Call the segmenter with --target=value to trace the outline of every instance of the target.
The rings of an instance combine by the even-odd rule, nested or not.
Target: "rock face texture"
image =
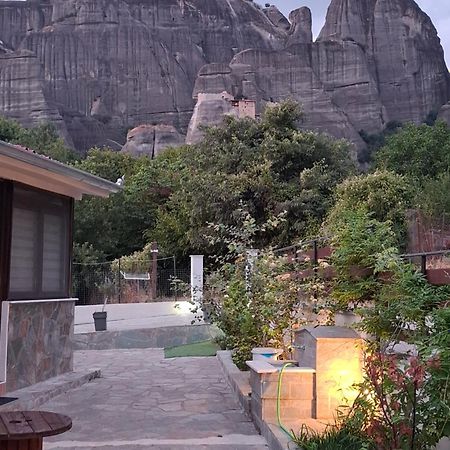
[[[242,96],[256,100],[260,111],[265,103],[291,97],[302,103],[305,113],[305,121],[301,126],[327,132],[333,136],[350,139],[359,150],[366,146],[359,135],[361,131],[370,134],[379,132],[391,121],[421,123],[430,112],[438,111],[450,96],[449,76],[439,38],[431,21],[412,0],[333,0],[329,8],[326,23],[317,41],[312,43],[311,15],[307,7],[291,12],[287,43],[285,50],[248,49],[234,56],[229,65],[210,65],[201,69],[194,89],[194,98],[201,92],[218,93],[225,90],[235,96]],[[191,131],[202,124],[194,116],[191,122]]]
[[[225,90],[221,93],[199,93],[196,97],[197,101],[191,120],[186,139],[186,144],[194,144],[200,141],[203,135],[201,130],[201,126],[206,124],[210,126],[219,125],[221,124],[225,115],[238,117],[237,111],[232,107],[231,102],[235,96],[228,94]]]
[[[129,131],[127,135],[127,141],[121,151],[137,157],[144,156],[154,158],[169,147],[176,147],[185,144],[185,136],[182,136],[173,126],[167,125],[141,125]]]
[[[333,41],[343,42],[348,41],[354,42],[363,49],[371,66],[375,69],[377,86],[380,100],[385,110],[385,114],[388,120],[420,122],[431,111],[437,111],[443,99],[449,97],[449,75],[445,64],[443,52],[437,32],[430,18],[422,12],[413,0],[362,0],[354,1],[334,0],[330,6],[326,23],[318,39],[319,43]]]
[[[167,125],[174,128],[164,136],[187,135],[190,143],[199,138],[198,125],[218,122],[228,107],[202,97],[193,111],[199,94],[227,94],[256,101],[258,112],[265,103],[291,97],[301,102],[305,111],[305,121],[302,125],[352,140],[357,148],[364,147],[358,132],[377,133],[391,120],[420,122],[432,111],[437,111],[450,100],[449,77],[437,32],[430,20],[412,0],[332,0],[325,25],[317,41],[313,42],[311,28],[311,13],[306,7],[293,11],[287,20],[275,7],[260,8],[250,0],[29,0],[0,2],[0,113],[14,118],[27,125],[45,121],[52,121],[69,143],[82,151],[93,145],[125,144],[127,130],[145,124]]]
[[[445,121],[450,127],[450,102],[444,105],[443,105],[439,112],[437,119]]]
[[[195,105],[191,94],[198,71],[203,65],[213,62],[229,62],[236,53],[250,47],[276,50],[284,47],[286,30],[272,23],[263,11],[248,0],[35,0],[24,2],[0,2],[0,39],[11,52],[0,63],[0,113],[14,117],[25,123],[43,120],[61,121],[77,148],[83,149],[94,144],[102,144],[108,139],[124,142],[127,128],[145,123],[160,123],[174,126],[182,132],[186,130]]]

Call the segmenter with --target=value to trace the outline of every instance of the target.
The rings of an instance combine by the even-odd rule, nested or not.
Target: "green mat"
[[[217,352],[221,348],[213,341],[205,341],[202,342],[175,347],[167,348],[164,350],[166,358],[187,357],[204,357],[215,356]]]

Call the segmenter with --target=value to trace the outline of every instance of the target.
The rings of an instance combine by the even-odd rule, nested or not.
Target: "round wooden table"
[[[0,450],[42,450],[43,446],[43,438],[49,436],[57,435],[69,430],[72,426],[72,421],[69,417],[55,413],[39,411],[16,411],[14,412],[6,412],[0,413]]]

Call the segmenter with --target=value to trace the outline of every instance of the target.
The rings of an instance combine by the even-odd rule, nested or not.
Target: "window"
[[[71,200],[57,195],[15,186],[13,196],[12,230],[9,290],[9,299],[43,299],[69,296],[69,279],[71,235]]]
[[[2,301],[6,299],[8,295],[9,275],[10,245],[10,240],[11,232],[10,228],[11,218],[11,208],[12,184],[3,180],[0,180],[0,300]]]

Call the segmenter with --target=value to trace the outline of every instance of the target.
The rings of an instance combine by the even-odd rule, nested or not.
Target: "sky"
[[[432,19],[437,29],[443,45],[446,56],[448,66],[450,66],[450,0],[416,0],[422,10],[426,12]],[[327,8],[331,0],[270,0],[269,3],[274,4],[287,15],[294,9],[303,6],[308,6],[312,10],[314,34],[317,36],[324,22]],[[262,0],[260,3],[264,3]]]

